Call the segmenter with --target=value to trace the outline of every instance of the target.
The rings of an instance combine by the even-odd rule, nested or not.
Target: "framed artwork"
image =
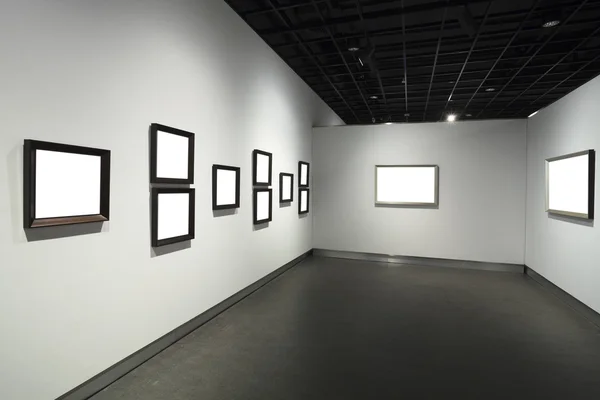
[[[299,187],[309,187],[309,180],[310,164],[306,162],[300,161],[298,165]]]
[[[194,184],[194,135],[193,133],[154,123],[151,125],[150,144],[150,183],[185,184]]]
[[[546,211],[551,214],[555,214],[584,219],[594,219],[595,187],[595,150],[587,150],[580,152],[546,159]]]
[[[213,165],[212,176],[213,210],[220,210],[238,208],[240,207],[240,168],[236,167],[220,165]]]
[[[298,212],[300,215],[309,213],[309,203],[310,189],[306,188],[299,188]]]
[[[258,189],[254,189],[254,204],[253,209],[254,225],[261,224],[272,221],[272,189],[262,188]]]
[[[280,194],[279,199],[280,203],[285,203],[293,201],[293,182],[294,178],[293,174],[287,173],[280,173],[279,180],[279,190]]]
[[[194,239],[195,235],[195,189],[169,188],[152,188],[152,230],[151,239],[153,248]]]
[[[416,207],[426,207],[437,206],[439,202],[439,167],[436,165],[377,165],[375,168],[375,205],[390,205]]]
[[[271,186],[272,182],[272,154],[264,151],[258,150],[253,150],[253,186]]]
[[[24,194],[23,199],[24,229],[84,223],[108,221],[110,208],[110,174],[111,152],[107,150],[32,140],[24,140]]]

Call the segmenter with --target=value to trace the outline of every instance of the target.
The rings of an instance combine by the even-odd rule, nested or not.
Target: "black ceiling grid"
[[[225,0],[347,124],[366,124],[388,122],[436,122],[453,112],[460,120],[501,118],[523,118],[555,101],[600,74],[600,0]]]

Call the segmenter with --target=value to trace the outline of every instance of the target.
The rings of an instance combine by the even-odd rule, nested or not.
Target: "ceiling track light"
[[[458,117],[454,114],[449,114],[447,117],[447,122],[455,122],[457,118]]]
[[[544,23],[543,23],[542,27],[545,28],[551,28],[556,26],[560,24],[560,20],[551,20]]]

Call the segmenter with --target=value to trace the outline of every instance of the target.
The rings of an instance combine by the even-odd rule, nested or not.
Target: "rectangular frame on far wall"
[[[298,166],[298,187],[309,187],[310,171],[310,166],[309,162],[299,161]]]
[[[583,151],[546,159],[545,164],[546,178],[546,213],[582,219],[593,220],[595,212],[595,172],[596,158],[594,149]]]
[[[24,140],[23,173],[24,184],[23,207],[23,225],[25,229],[108,221],[110,210],[110,174],[111,152],[108,150],[33,140]]]
[[[309,213],[310,205],[310,189],[306,188],[299,188],[298,197],[298,214],[303,215],[303,214],[307,214]]]
[[[158,247],[194,239],[195,235],[195,189],[177,188],[152,188],[151,205],[151,237],[152,247]],[[169,225],[161,229],[160,222],[162,221]],[[161,205],[161,200],[165,201],[164,210]],[[165,196],[162,200],[161,195]]]
[[[266,223],[272,221],[272,214],[273,204],[272,189],[268,188],[255,188],[253,191],[253,221],[255,225]],[[264,201],[268,201],[267,205],[268,209],[265,213],[265,206]]]
[[[293,202],[294,182],[294,175],[289,173],[280,173],[279,180],[279,203],[288,203]]]
[[[402,207],[424,207],[437,207],[439,204],[439,165],[375,165],[375,205],[386,205]],[[388,169],[390,173],[387,177],[380,177],[379,170]],[[385,192],[381,187],[385,184],[389,187]],[[388,180],[395,179],[395,182],[381,182],[381,180]],[[429,182],[422,182],[423,178],[428,178]],[[400,187],[405,190],[400,191],[394,190]],[[395,177],[390,174],[393,172],[397,172]],[[430,175],[433,171],[433,177]]]
[[[213,210],[235,209],[240,207],[240,181],[241,169],[237,167],[214,164],[212,172],[212,206]],[[230,174],[235,174],[232,180]],[[222,199],[226,197],[226,201]]]
[[[272,186],[272,168],[273,160],[272,153],[260,150],[255,149],[252,154],[253,174],[253,186]]]
[[[194,133],[155,123],[150,126],[150,182],[162,184],[194,184],[194,155],[195,137]]]

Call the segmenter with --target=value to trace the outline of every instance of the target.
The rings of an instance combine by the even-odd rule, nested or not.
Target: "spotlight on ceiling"
[[[554,27],[560,24],[560,20],[550,20],[544,23],[543,23],[542,27],[545,28],[549,28]]]
[[[470,114],[466,114],[466,117],[472,117],[472,114],[468,113]]]
[[[378,96],[374,95],[373,95],[369,97],[371,98],[370,99],[374,100],[378,99]]]
[[[529,115],[528,118],[530,118],[536,115],[539,111],[540,110],[536,111]]]
[[[410,113],[405,113],[404,115],[405,117],[409,117],[410,115]]]
[[[392,125],[392,122],[386,122],[385,125]]]
[[[488,92],[494,92],[495,90],[495,88],[489,87],[490,88],[486,88],[485,91]]]
[[[449,114],[447,117],[447,121],[450,122],[455,122],[457,117],[455,114]]]
[[[349,46],[348,51],[352,52],[356,52],[360,50],[360,48],[358,47],[352,46],[354,47],[350,47]]]

